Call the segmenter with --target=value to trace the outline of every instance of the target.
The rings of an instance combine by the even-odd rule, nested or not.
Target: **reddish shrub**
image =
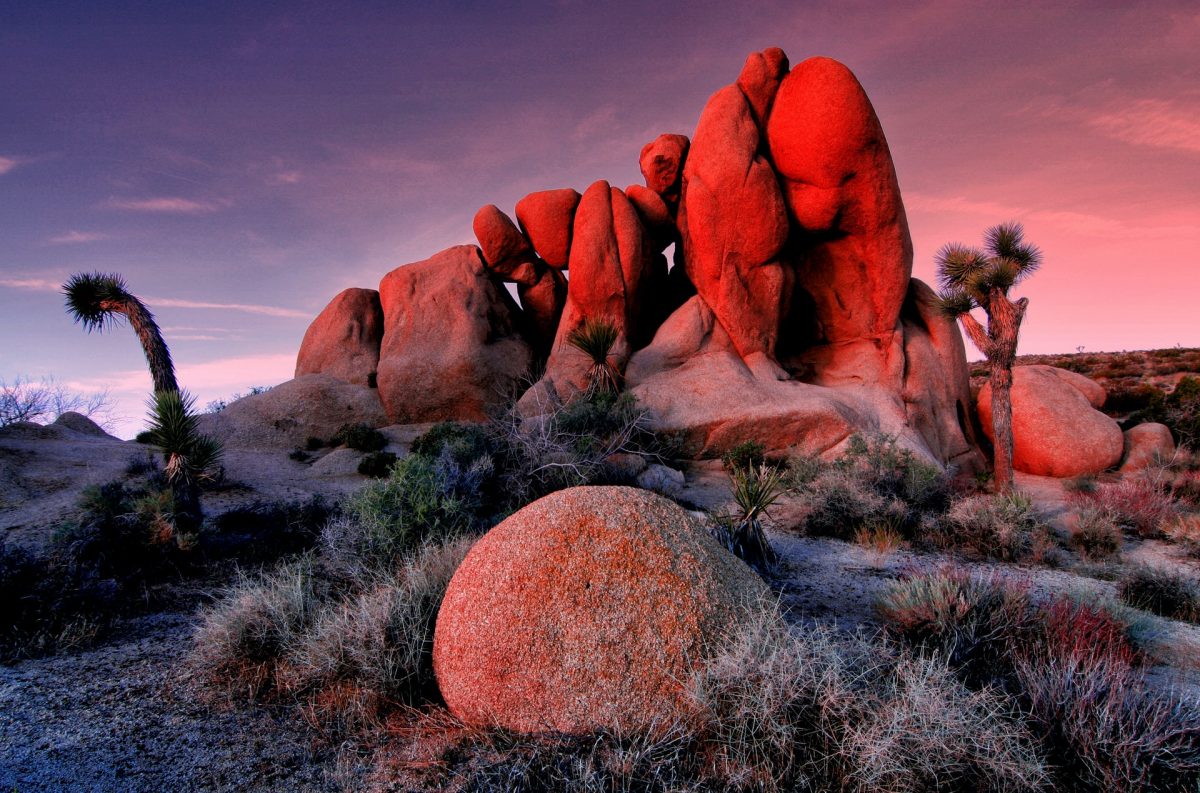
[[[1127,624],[1103,606],[1080,603],[1068,597],[1056,597],[1042,612],[1044,650],[1050,658],[1072,658],[1084,663],[1099,663],[1103,661],[1126,667],[1134,666],[1139,660],[1139,653],[1129,640]]]

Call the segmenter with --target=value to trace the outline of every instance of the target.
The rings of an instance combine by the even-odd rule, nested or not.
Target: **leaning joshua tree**
[[[1034,271],[1041,264],[1041,251],[1024,241],[1022,225],[1014,222],[995,226],[986,231],[984,251],[955,243],[942,247],[936,257],[943,309],[948,315],[959,319],[967,335],[987,360],[991,390],[994,451],[994,479],[997,492],[1010,492],[1013,484],[1013,448],[1011,392],[1013,367],[1017,351],[1019,329],[1028,305],[1028,298],[1011,301],[1008,294],[1012,287]],[[986,329],[970,312],[977,307],[983,309],[987,319]]]
[[[68,313],[88,331],[103,331],[126,319],[138,337],[149,366],[154,386],[154,394],[150,402],[150,430],[153,442],[163,450],[166,477],[172,489],[176,529],[185,534],[197,529],[202,516],[199,503],[199,481],[218,464],[221,453],[220,443],[198,432],[191,397],[179,391],[169,350],[151,313],[142,301],[128,291],[123,279],[118,274],[89,273],[73,275],[63,286]]]

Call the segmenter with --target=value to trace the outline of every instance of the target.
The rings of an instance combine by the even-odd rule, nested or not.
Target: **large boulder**
[[[383,332],[383,314],[378,291],[370,289],[349,288],[336,295],[306,330],[297,358],[295,376],[324,373],[354,384],[374,386]]]
[[[912,263],[912,246],[896,175],[882,127],[867,96],[849,68],[830,58],[810,58],[797,65],[781,81],[768,118],[766,139],[795,230],[792,254],[796,264],[797,308],[816,319],[806,343],[812,347],[819,381],[828,384],[886,381],[893,388],[903,371],[898,317],[907,292]]]
[[[1124,438],[1117,422],[1095,409],[1077,380],[1061,376],[1055,367],[1040,365],[1014,367],[1012,391],[1013,464],[1015,471],[1062,478],[1101,472],[1117,464],[1122,458]],[[985,383],[978,396],[977,409],[985,434],[992,438],[991,386]]]
[[[529,241],[507,215],[494,205],[486,205],[478,211],[473,221],[473,230],[480,245],[484,263],[487,269],[503,280],[528,285],[536,283],[540,267]]]
[[[580,487],[554,493],[516,512],[477,542],[451,580],[437,618],[433,650],[434,668],[440,690],[451,712],[465,722],[531,733],[550,731],[577,734],[598,730],[646,729],[662,723],[682,704],[689,675],[704,660],[711,644],[736,625],[756,602],[770,594],[761,580],[674,503],[645,491],[624,487]]]
[[[424,261],[401,266],[384,277],[379,287],[385,322],[378,374],[378,389],[385,411],[394,424],[450,420],[485,420],[490,409],[510,395],[529,370],[533,355],[520,330],[521,311],[507,291],[488,276],[478,249],[473,246],[455,246]]]
[[[775,359],[781,321],[791,294],[792,267],[779,259],[789,231],[784,199],[771,164],[762,154],[760,130],[746,96],[736,84],[716,91],[703,110],[684,166],[681,204],[678,218],[687,275],[733,343],[735,350],[759,376],[774,379],[788,378]]]
[[[234,401],[218,413],[200,415],[199,422],[201,431],[218,439],[228,448],[293,449],[304,447],[308,438],[330,439],[343,424],[363,423],[373,427],[389,424],[377,391],[362,385],[352,384],[328,374],[311,374],[299,377],[276,386],[265,392]]]

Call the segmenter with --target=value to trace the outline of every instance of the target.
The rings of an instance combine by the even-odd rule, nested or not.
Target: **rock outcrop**
[[[451,713],[468,723],[526,732],[586,733],[599,729],[641,729],[663,724],[680,706],[690,673],[704,660],[710,643],[735,626],[768,590],[753,571],[727,551],[673,502],[645,491],[623,487],[580,487],[554,493],[516,512],[477,542],[452,578],[439,613],[434,636],[433,663],[439,687]]]
[[[1069,477],[1101,472],[1116,465],[1122,458],[1125,443],[1119,425],[1112,419],[1094,408],[1095,390],[1081,381],[1093,382],[1084,377],[1049,366],[1031,365],[1014,367],[1012,392],[1013,466],[1015,470],[1044,476]],[[985,384],[978,395],[977,408],[984,431],[991,438],[992,413],[990,384]]]
[[[494,204],[480,208],[472,225],[480,248],[456,248],[392,272],[381,287],[384,332],[377,371],[382,400],[392,422],[481,417],[532,366],[545,374],[521,396],[517,408],[528,418],[576,397],[587,387],[588,359],[567,340],[585,322],[607,322],[618,332],[609,358],[660,429],[679,433],[689,454],[714,458],[743,440],[759,440],[771,451],[834,452],[854,432],[887,432],[925,459],[971,472],[983,467],[961,333],[940,314],[931,288],[911,278],[912,247],[900,189],[882,126],[862,87],[846,66],[828,58],[808,58],[792,68],[782,49],[751,53],[735,81],[713,93],[692,136],[661,134],[641,149],[638,163],[646,184],[619,189],[597,180],[582,195],[570,187],[530,193],[516,203],[515,222]],[[1113,435],[1088,413],[1076,412],[1091,433],[1105,435],[1105,460]],[[1095,386],[1076,385],[1096,406]],[[664,254],[674,245],[673,267]],[[336,374],[333,362],[318,367]],[[506,291],[516,288],[519,306]]]
[[[491,407],[503,401],[527,375],[533,355],[520,327],[523,317],[508,292],[488,275],[478,247],[457,245],[425,261],[401,266],[383,277],[379,290],[384,313],[384,329],[378,373],[378,392],[391,423],[413,423],[448,420],[485,420]]]
[[[297,359],[295,376],[300,377],[311,374],[328,374],[350,383],[374,387],[384,326],[382,309],[378,292],[370,289],[349,288],[335,296],[309,327],[305,333]]]

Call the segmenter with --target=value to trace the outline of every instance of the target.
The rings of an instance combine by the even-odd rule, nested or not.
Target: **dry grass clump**
[[[1076,513],[1074,524],[1071,528],[1070,543],[1085,560],[1098,561],[1110,558],[1119,554],[1123,540],[1123,531],[1111,513],[1106,510],[1093,506],[1085,506]]]
[[[1164,527],[1164,532],[1169,540],[1181,547],[1188,555],[1200,558],[1200,514],[1185,514],[1179,516],[1173,521]]]
[[[972,576],[957,570],[939,570],[898,582],[879,605],[891,632],[918,648],[918,652],[946,658],[972,690],[1006,690],[1049,761],[1053,789],[1088,791],[1194,790],[1200,779],[1200,703],[1171,690],[1162,691],[1149,687],[1142,669],[1143,657],[1131,638],[1137,629],[1120,609],[1105,603],[1058,595],[1045,605],[1032,602],[1023,587],[994,576]],[[988,648],[986,652],[962,652],[978,645]]]
[[[976,554],[1010,562],[1041,562],[1054,561],[1050,555],[1055,546],[1051,531],[1029,497],[1019,493],[1005,494],[984,494],[964,497],[955,501],[927,537],[934,545],[946,548],[950,547]]]
[[[273,701],[296,705],[314,729],[336,737],[379,727],[385,714],[397,706],[437,700],[432,674],[432,634],[437,611],[451,576],[472,543],[467,539],[453,539],[441,544],[428,544],[401,558],[393,571],[377,571],[360,581],[347,581],[322,568],[310,555],[254,578],[244,577],[206,611],[194,641],[192,662],[214,693],[234,700]]]
[[[1121,600],[1131,606],[1173,619],[1200,623],[1200,580],[1181,571],[1158,566],[1141,565],[1128,570],[1118,583],[1118,594]]]
[[[1113,522],[1123,529],[1135,532],[1142,537],[1154,537],[1161,536],[1163,529],[1180,511],[1180,504],[1173,494],[1171,486],[1173,476],[1165,467],[1150,467],[1136,475],[1126,476],[1116,482],[1099,483],[1092,492],[1077,492],[1070,494],[1069,501],[1080,510],[1088,509],[1103,512]]]

